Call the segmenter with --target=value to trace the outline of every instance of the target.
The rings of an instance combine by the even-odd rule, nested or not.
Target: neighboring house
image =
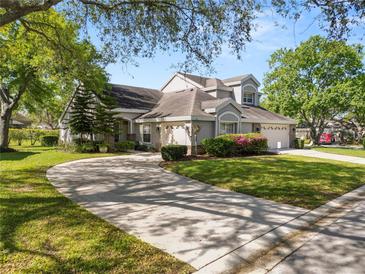
[[[194,152],[194,148],[201,143],[202,139],[214,137],[221,134],[232,133],[239,133],[260,132],[266,137],[270,148],[283,148],[291,146],[295,137],[295,129],[296,121],[287,117],[271,112],[259,106],[260,95],[258,88],[260,84],[252,74],[243,75],[222,80],[177,72],[160,90],[112,84],[110,93],[116,100],[119,107],[115,109],[115,118],[119,120],[119,128],[114,141],[133,139],[158,149],[167,144],[178,144],[187,145],[190,152]],[[60,120],[61,136],[61,141],[68,142],[72,141],[73,137],[67,125],[72,105],[72,99]]]
[[[32,122],[26,117],[23,115],[19,113],[14,113],[16,114],[13,114],[10,120],[10,127],[13,128],[25,128],[30,126]]]

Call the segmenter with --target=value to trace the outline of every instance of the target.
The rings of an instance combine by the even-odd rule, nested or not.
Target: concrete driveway
[[[279,274],[283,273],[290,274],[309,274],[313,273],[322,274],[346,273],[357,274],[365,274],[365,201],[362,201],[358,206],[344,216],[340,218],[335,222],[318,233],[314,238],[307,242],[270,271],[271,274]]]
[[[47,177],[61,193],[78,203],[90,211],[120,228],[169,253],[203,271],[214,263],[214,268],[218,271],[230,269],[234,265],[242,263],[243,259],[234,252],[263,235],[307,212],[305,209],[289,206],[218,188],[205,184],[165,171],[158,166],[160,155],[144,153],[144,154],[82,160],[67,163],[56,166],[48,170]]]

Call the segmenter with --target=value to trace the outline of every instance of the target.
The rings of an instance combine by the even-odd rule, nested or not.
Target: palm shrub
[[[175,161],[183,159],[186,156],[187,152],[187,146],[183,145],[166,145],[161,148],[161,155],[164,161]]]

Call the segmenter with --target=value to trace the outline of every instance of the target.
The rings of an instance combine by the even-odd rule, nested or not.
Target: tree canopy
[[[114,61],[118,57],[123,63],[132,62],[138,57],[152,57],[157,50],[176,51],[185,55],[185,68],[191,68],[198,63],[209,67],[217,56],[221,53],[222,47],[227,45],[239,59],[246,44],[251,41],[251,33],[254,26],[254,19],[258,11],[271,7],[281,15],[296,19],[302,15],[304,11],[318,10],[321,16],[317,16],[322,27],[334,38],[346,38],[352,25],[362,24],[365,14],[365,2],[356,0],[329,1],[325,0],[306,0],[302,1],[284,0],[219,0],[203,1],[195,0],[191,1],[179,0],[142,0],[50,0],[44,1],[2,0],[0,4],[0,26],[19,20],[25,25],[32,26],[35,21],[25,19],[26,15],[47,10],[52,7],[65,12],[71,20],[81,25],[86,33],[88,29],[97,32],[102,41],[104,55]]]
[[[319,137],[328,123],[336,117],[340,117],[354,108],[353,104],[360,105],[361,101],[357,102],[356,100],[360,100],[364,93],[364,88],[360,88],[359,82],[364,76],[364,66],[362,62],[364,54],[362,46],[358,45],[348,45],[343,41],[331,41],[325,38],[318,36],[314,36],[302,43],[295,49],[281,49],[273,53],[269,61],[270,72],[265,75],[263,90],[267,97],[265,106],[272,110],[297,119],[299,123],[305,123],[311,130],[311,137],[314,142],[318,142]]]
[[[32,14],[25,18],[4,27],[0,29],[0,88],[1,108],[0,131],[1,147],[7,147],[7,131],[12,111],[21,104],[25,108],[31,110],[36,107],[41,108],[45,106],[56,96],[68,96],[72,91],[77,81],[83,82],[85,86],[97,92],[105,86],[106,76],[99,62],[101,58],[90,43],[83,41],[79,41],[77,25],[68,21],[61,15],[50,8],[47,12]],[[31,26],[27,24],[33,22]]]

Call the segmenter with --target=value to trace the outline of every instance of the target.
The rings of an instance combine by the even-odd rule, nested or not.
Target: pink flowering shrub
[[[228,134],[216,137],[221,139],[233,141],[234,144],[232,149],[233,153],[231,154],[236,155],[259,154],[267,151],[268,147],[267,143],[267,139],[265,137],[258,133],[250,133],[246,134]]]

